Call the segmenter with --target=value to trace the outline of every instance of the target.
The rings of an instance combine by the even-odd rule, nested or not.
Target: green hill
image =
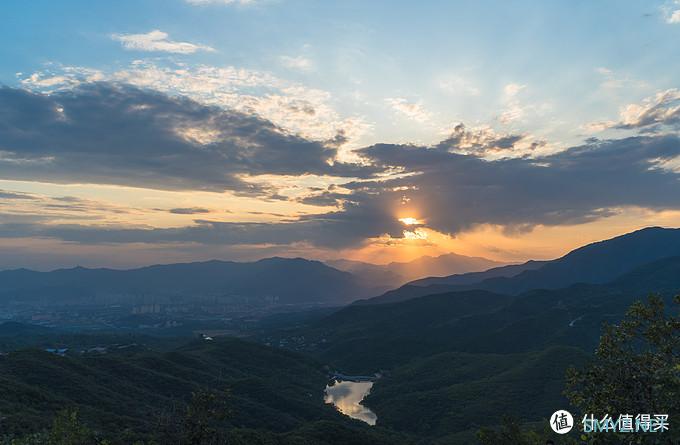
[[[131,443],[135,440],[158,438],[159,426],[163,419],[181,419],[194,391],[210,391],[225,403],[227,415],[220,427],[230,434],[281,439],[314,433],[315,428],[348,431],[352,431],[357,443],[381,443],[383,433],[341,415],[323,401],[323,389],[327,381],[327,373],[319,363],[295,354],[236,339],[221,339],[212,342],[198,341],[165,353],[146,351],[123,354],[60,356],[37,350],[16,351],[0,357],[0,413],[4,434],[20,436],[47,428],[56,412],[65,408],[78,409],[85,424],[117,444]],[[399,443],[401,439],[387,435],[392,443]]]
[[[575,346],[589,351],[597,344],[603,322],[618,320],[634,300],[646,297],[650,293],[659,292],[669,297],[680,291],[680,257],[672,257],[642,266],[607,284],[577,284],[563,289],[549,290],[533,290],[514,297],[482,291],[464,291],[430,295],[392,304],[370,305],[352,305],[297,331],[280,334],[291,336],[304,336],[306,340],[305,350],[349,372],[366,373],[407,363],[412,359],[450,351],[494,353],[515,353],[541,350],[554,345]]]
[[[554,347],[540,352],[520,354],[492,354],[444,353],[417,360],[398,368],[374,385],[373,390],[366,400],[366,404],[379,414],[378,421],[380,425],[421,436],[441,438],[454,433],[458,435],[464,432],[473,433],[481,426],[500,425],[503,415],[513,415],[525,421],[536,421],[546,418],[557,409],[569,407],[563,394],[565,370],[568,366],[581,366],[589,358],[586,353],[576,348]]]
[[[668,299],[680,291],[680,257],[673,257],[646,264],[606,284],[576,284],[563,289],[529,291],[514,297],[483,291],[465,291],[431,295],[391,304],[350,306],[309,325],[304,329],[280,334],[306,338],[303,349],[346,372],[363,374],[383,370],[385,376],[376,382],[365,403],[378,414],[378,425],[409,434],[430,438],[428,443],[457,444],[474,443],[474,432],[483,426],[498,425],[504,415],[514,415],[522,422],[539,422],[556,410],[567,406],[563,396],[565,371],[569,367],[583,365],[599,341],[603,322],[618,322],[632,302],[656,291]]]

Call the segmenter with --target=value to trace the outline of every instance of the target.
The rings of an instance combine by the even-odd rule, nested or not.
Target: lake
[[[334,381],[326,386],[324,399],[326,403],[332,404],[342,413],[350,417],[367,423],[370,425],[375,425],[378,416],[368,408],[362,405],[361,402],[370,391],[373,385],[371,381],[356,382],[348,381]]]

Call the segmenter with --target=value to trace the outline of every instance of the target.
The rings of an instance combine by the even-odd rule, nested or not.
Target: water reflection
[[[363,382],[339,381],[333,381],[326,387],[325,394],[325,402],[333,404],[338,410],[349,417],[363,421],[371,425],[375,425],[377,418],[376,414],[360,403],[370,391],[374,383],[369,381]]]

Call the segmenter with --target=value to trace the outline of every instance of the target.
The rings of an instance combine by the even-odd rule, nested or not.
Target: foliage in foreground
[[[208,391],[201,391],[192,394],[192,398],[183,416],[170,419],[160,423],[154,438],[147,441],[136,440],[131,445],[320,445],[408,445],[407,441],[395,434],[379,430],[359,430],[330,421],[311,422],[293,431],[282,434],[269,431],[234,428],[227,427],[224,422],[231,411],[227,401],[219,394]],[[77,411],[66,409],[57,414],[50,430],[21,437],[0,439],[0,445],[112,445],[109,441],[102,438],[81,421]]]
[[[680,438],[680,424],[672,420],[680,418],[680,319],[676,309],[674,314],[667,311],[662,299],[652,295],[646,304],[639,302],[633,304],[622,321],[617,325],[606,325],[592,363],[580,370],[572,368],[567,371],[567,388],[565,392],[572,404],[579,410],[575,420],[575,429],[581,429],[583,414],[592,414],[600,420],[606,413],[617,419],[619,414],[669,414],[670,428],[667,432],[646,434],[603,432],[578,435],[574,431],[567,437],[559,437],[547,430],[540,433],[532,430],[523,430],[520,423],[507,417],[499,429],[483,428],[478,433],[478,439],[481,445],[532,445],[543,444],[550,440],[563,445],[580,444],[610,444],[614,445],[651,444],[676,444]],[[680,306],[680,297],[675,297],[675,304]]]
[[[670,421],[670,429],[664,433],[638,434],[623,433],[617,434],[609,432],[590,435],[590,443],[634,444],[643,443],[677,443],[680,439],[680,344],[680,319],[678,308],[680,296],[675,298],[675,309],[667,310],[662,299],[652,295],[646,304],[638,301],[631,306],[625,318],[617,325],[606,326],[592,364],[583,370],[569,369],[567,377],[567,395],[574,406],[580,410],[581,415],[594,414],[597,419],[607,414],[617,419],[620,414],[668,414]]]

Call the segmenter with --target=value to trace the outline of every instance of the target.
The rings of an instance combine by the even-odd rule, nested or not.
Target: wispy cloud
[[[505,85],[503,92],[503,99],[506,104],[506,107],[499,117],[499,121],[504,124],[508,124],[523,118],[525,114],[525,109],[521,104],[517,96],[520,92],[526,88],[526,85],[515,83],[510,83]]]
[[[168,210],[168,212],[173,214],[188,215],[207,213],[211,213],[211,210],[206,208],[198,207],[190,207],[188,208],[173,208]]]
[[[151,32],[140,34],[112,34],[111,38],[122,43],[124,48],[130,50],[157,52],[166,52],[184,54],[191,54],[200,51],[215,51],[213,47],[187,42],[182,42],[170,40],[168,33],[158,30],[152,30]]]
[[[671,3],[664,5],[662,8],[662,12],[666,23],[673,24],[680,24],[680,0],[676,0]]]
[[[599,121],[595,121],[584,124],[580,127],[583,131],[589,134],[601,132],[612,128],[617,124],[615,121],[609,120],[601,120]]]
[[[600,86],[606,89],[635,88],[645,88],[649,86],[646,82],[634,79],[628,76],[617,73],[610,69],[605,67],[599,67],[594,70],[603,78]]]
[[[7,200],[31,200],[38,199],[34,195],[22,192],[9,191],[0,189],[0,199]]]
[[[643,133],[674,132],[680,131],[680,89],[668,89],[647,97],[640,102],[627,104],[620,109],[618,120],[603,120],[591,122],[582,126],[583,130],[589,133],[595,133],[611,129],[626,130],[632,130]]]
[[[458,154],[471,155],[490,160],[526,157],[539,154],[536,149],[547,147],[547,141],[535,140],[531,135],[525,134],[498,133],[490,127],[486,126],[467,128],[462,122],[455,126],[446,139],[437,144],[435,148]]]
[[[432,116],[430,112],[424,108],[421,102],[409,102],[406,98],[397,97],[395,98],[389,98],[385,99],[386,103],[394,110],[400,114],[412,120],[422,123],[429,121]]]
[[[53,196],[4,190],[0,190],[0,219],[5,223],[19,223],[29,222],[58,223],[78,221],[83,223],[103,220],[110,224],[120,223],[124,219],[129,223],[134,214],[141,214],[142,210],[127,207],[112,203],[73,196]]]
[[[461,95],[478,96],[480,92],[479,88],[465,78],[458,76],[447,76],[439,79],[437,83],[440,89],[451,94]]]
[[[300,71],[311,71],[313,68],[313,62],[309,59],[303,56],[289,56],[285,55],[280,57],[281,64],[287,68]]]
[[[512,98],[516,97],[519,92],[526,88],[526,85],[519,84],[515,83],[510,83],[504,86],[504,93],[506,97],[511,99]]]
[[[673,126],[680,129],[680,90],[676,89],[671,89],[659,92],[655,95],[644,100],[639,104],[629,104],[621,110],[621,121],[618,125],[619,128],[626,129],[640,129],[646,131],[653,131],[662,126]]]

